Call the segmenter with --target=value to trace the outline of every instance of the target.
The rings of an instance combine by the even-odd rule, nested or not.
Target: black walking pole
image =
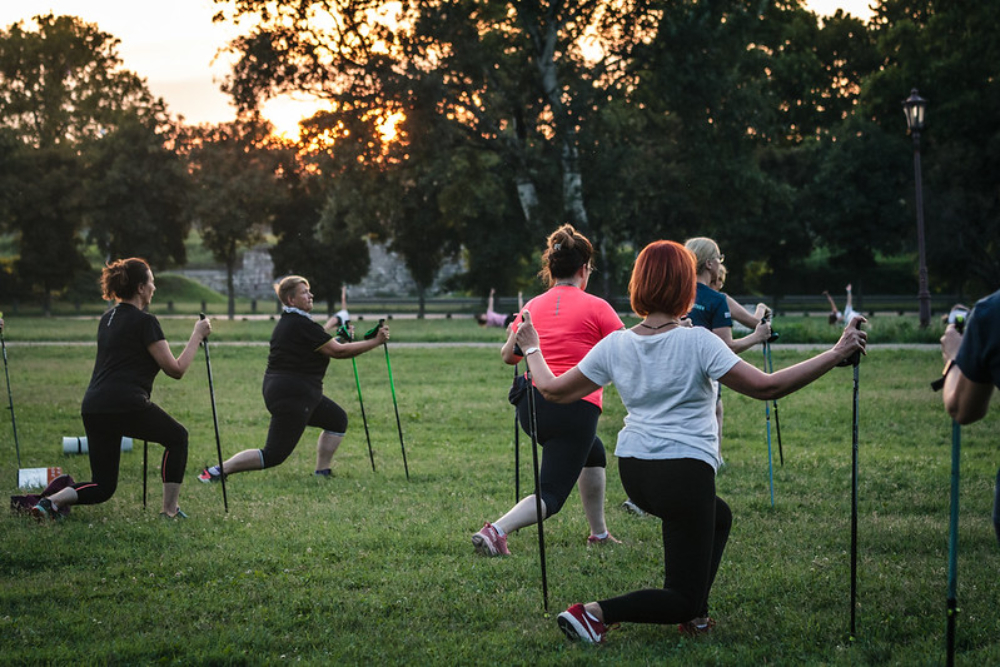
[[[771,506],[774,507],[774,492],[773,469],[773,459],[771,434],[770,403],[765,399],[766,439],[767,443],[768,467],[769,471],[769,482]],[[765,367],[766,365],[768,343],[764,342],[765,356]]]
[[[513,426],[514,434],[514,456],[515,478],[515,504],[521,499],[520,482],[520,429],[516,405],[514,411],[514,422]],[[515,367],[515,377],[518,373],[517,364]]]
[[[17,459],[16,485],[20,485],[20,474],[21,464],[19,444],[14,407],[11,392],[8,368],[8,361],[4,337],[3,336],[3,327],[0,323],[0,348],[2,348],[2,352],[10,412]],[[0,311],[0,320],[3,320],[3,313]]]
[[[960,459],[960,434],[961,428],[958,422],[953,421],[952,426],[951,490],[951,500],[949,530],[947,602],[946,667],[953,667],[955,663],[955,645],[957,616],[960,610],[957,605],[957,567],[958,545]]]
[[[148,460],[148,441],[144,440],[142,476],[143,478],[143,508],[146,509],[147,505],[147,482]]]
[[[857,561],[858,488],[859,452],[858,426],[859,422],[859,369],[861,354],[859,350],[849,358],[837,364],[839,366],[853,365],[853,408],[852,431],[852,461],[851,544],[850,629],[849,639],[853,642],[856,636],[856,621]],[[860,329],[860,321],[855,325]]]
[[[352,362],[360,409],[363,421],[371,464],[373,472],[376,471],[369,431],[361,390],[357,365],[356,358],[352,357]],[[353,340],[353,335],[348,329],[346,325],[342,325],[338,331],[338,335],[342,336],[349,341]]]
[[[228,513],[228,501],[226,487],[226,476],[223,467],[223,462],[215,397],[214,390],[214,384],[210,356],[208,339],[206,338],[201,341],[204,348],[208,380],[210,392],[216,443],[217,445],[218,465],[220,473],[220,479],[223,495],[225,512]],[[205,320],[205,314],[201,313],[200,318]]]
[[[541,572],[544,612],[549,613],[547,580],[546,562],[542,508],[538,455],[537,432],[537,422],[534,391],[530,366],[526,363],[526,369],[527,391],[529,404],[534,480],[534,491],[536,502],[536,512]]]
[[[383,342],[388,375],[390,384],[394,407],[405,472],[407,481],[409,481],[409,475],[405,447],[398,408],[398,403],[395,390],[387,342]],[[378,329],[384,326],[384,320],[380,319],[377,326],[366,334],[365,339],[373,338],[377,333]]]
[[[852,498],[851,537],[851,598],[850,637],[853,642],[856,635],[856,626],[855,622],[856,610],[857,570],[857,535],[858,513],[858,481],[859,459],[858,422],[859,396],[859,364],[854,364],[853,369],[853,413],[852,436]]]
[[[772,399],[773,410],[774,414],[775,430],[777,438],[780,465],[783,466],[784,461],[778,409],[778,403],[777,399]],[[773,373],[773,367],[772,352],[770,343],[778,338],[778,334],[773,334],[764,345],[764,350],[769,373]]]

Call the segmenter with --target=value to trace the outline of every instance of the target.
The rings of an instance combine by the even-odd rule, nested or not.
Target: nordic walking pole
[[[771,434],[770,403],[765,399],[765,408],[766,430],[769,479],[771,507],[774,507],[774,492],[773,469],[773,459]],[[765,366],[767,361],[767,351],[769,346],[766,341],[764,344]]]
[[[526,360],[526,368],[527,390],[529,405],[533,463],[534,483],[534,493],[536,501],[536,512],[541,572],[544,611],[548,613],[549,609],[544,535],[540,481],[537,436],[537,423],[534,390],[530,368]]]
[[[3,332],[3,327],[0,323],[0,347],[2,350],[6,383],[13,434],[15,444],[17,461],[17,484],[19,485],[20,481],[19,472],[21,468],[21,464],[19,444],[14,407],[12,398],[8,368],[8,360]],[[3,320],[3,313],[0,311],[0,320]]]
[[[224,472],[216,404],[214,390],[214,384],[210,356],[208,339],[206,337],[202,342],[205,353],[206,364],[208,381],[209,385],[217,451],[219,471],[224,503],[225,512],[228,513],[228,502],[226,486],[226,476]],[[201,313],[200,318],[205,320],[205,314]]]
[[[955,662],[955,647],[957,615],[960,611],[957,605],[957,568],[958,546],[960,456],[961,428],[959,422],[952,420],[951,488],[950,505],[947,595],[946,662],[947,667],[953,667]],[[954,324],[960,334],[964,331],[966,315],[955,317]],[[934,391],[940,391],[944,386],[947,368],[943,376],[930,384]]]
[[[959,498],[960,464],[960,434],[961,428],[958,422],[953,421],[952,426],[951,490],[951,500],[949,530],[947,601],[946,663],[947,667],[953,667],[955,663],[955,645],[957,616],[960,611],[957,605],[957,568],[958,546]]]
[[[376,472],[372,446],[371,444],[369,430],[364,407],[357,365],[356,358],[352,357],[352,362],[359,402],[360,409],[363,421],[371,464],[373,472]],[[348,329],[346,325],[342,325],[338,331],[338,335],[342,336],[348,340],[353,340],[353,335]]]
[[[859,350],[847,359],[839,363],[838,366],[853,365],[853,408],[852,431],[852,458],[851,543],[850,630],[849,640],[853,642],[856,636],[856,604],[857,582],[857,543],[859,444],[858,432],[859,416],[859,368],[861,355]],[[855,325],[860,329],[860,321]]]
[[[852,642],[856,635],[855,631],[857,575],[857,535],[858,513],[858,483],[859,461],[858,420],[859,396],[859,364],[855,364],[853,368],[853,411],[852,434],[852,493],[851,542],[851,598],[850,635]]]
[[[778,403],[777,399],[772,399],[773,410],[774,412],[775,430],[777,438],[780,466],[784,465],[782,442],[778,409]],[[768,369],[768,373],[773,373],[773,365],[772,352],[770,343],[777,339],[778,334],[774,333],[765,344],[764,348]]]
[[[519,448],[520,443],[519,432],[520,432],[517,411],[515,406],[514,415],[514,456],[515,478],[515,505],[520,499],[520,471]],[[514,364],[514,379],[516,380],[519,374],[518,364]]]
[[[143,509],[146,509],[147,505],[147,486],[148,458],[148,441],[144,440],[142,476],[143,478]]]
[[[388,374],[393,401],[399,437],[407,482],[410,479],[408,469],[405,447],[398,408],[398,403],[394,385],[389,353],[387,342],[383,342]],[[373,336],[384,324],[384,320],[380,319],[376,328],[368,333]]]

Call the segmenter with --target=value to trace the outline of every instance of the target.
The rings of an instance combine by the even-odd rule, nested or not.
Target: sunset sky
[[[213,24],[211,18],[215,10],[211,0],[173,0],[163,3],[149,3],[132,0],[5,0],[0,5],[0,24],[5,28],[17,21],[49,12],[78,16],[121,40],[119,51],[126,67],[145,78],[151,91],[166,101],[172,114],[183,115],[188,123],[215,123],[233,120],[235,113],[226,96],[218,91],[218,82],[227,72],[227,63],[215,59],[219,49],[237,33],[231,26]],[[264,113],[280,130],[293,132],[298,120],[309,111],[309,105],[287,100],[279,100],[269,104]],[[867,18],[869,0],[811,0],[806,4],[821,15],[829,15],[841,8],[856,16]],[[157,6],[163,11],[152,11]]]

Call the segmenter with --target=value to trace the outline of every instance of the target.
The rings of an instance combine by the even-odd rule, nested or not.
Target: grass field
[[[554,616],[568,605],[662,583],[662,557],[658,521],[624,514],[615,458],[610,457],[607,507],[610,528],[625,544],[605,549],[586,549],[586,525],[577,496],[545,524],[550,614],[543,610],[535,530],[511,536],[512,558],[486,559],[474,555],[468,536],[514,502],[513,413],[505,398],[512,370],[499,361],[497,332],[470,327],[470,338],[496,346],[408,347],[403,341],[448,339],[446,329],[420,332],[420,322],[394,321],[391,359],[410,472],[405,478],[384,354],[379,350],[357,359],[377,471],[371,471],[350,362],[332,362],[326,392],[348,410],[352,423],[329,480],[312,477],[315,433],[308,433],[285,465],[229,478],[229,513],[223,511],[221,489],[196,483],[196,471],[217,458],[203,355],[180,383],[160,375],[153,398],[189,428],[192,448],[180,504],[192,518],[180,523],[158,519],[160,488],[151,469],[148,510],[142,505],[141,446],[123,455],[121,483],[114,498],[104,505],[75,508],[64,522],[40,525],[19,515],[3,514],[0,562],[0,664],[370,664],[943,665],[951,426],[928,382],[940,373],[940,355],[928,350],[873,350],[861,365],[860,461],[857,638],[849,642],[852,372],[841,368],[779,404],[785,465],[774,461],[775,507],[770,504],[763,404],[726,392],[725,459],[717,486],[735,512],[734,531],[713,592],[712,612],[720,624],[709,638],[682,639],[673,627],[623,625],[602,648],[569,644],[557,630]],[[59,465],[80,481],[90,476],[86,458],[61,454],[61,437],[83,435],[78,410],[93,362],[93,345],[26,345],[47,338],[34,327],[73,333],[62,340],[93,340],[93,320],[8,321],[8,357],[23,467]],[[963,429],[958,638],[958,665],[1000,665],[998,550],[990,520],[998,422],[996,409],[985,421]],[[226,340],[266,340],[270,322],[218,323],[211,355],[224,455],[263,444],[268,420],[259,391],[267,347],[223,344]],[[16,463],[7,410],[0,418],[0,485],[14,495]],[[612,387],[599,432],[611,449],[624,413]],[[163,320],[170,341],[180,344],[190,330],[191,321]],[[530,442],[521,436],[521,490],[530,487]],[[800,360],[803,353],[775,347],[776,368]],[[151,468],[158,468],[160,448],[151,444]],[[743,357],[760,366],[759,350]]]

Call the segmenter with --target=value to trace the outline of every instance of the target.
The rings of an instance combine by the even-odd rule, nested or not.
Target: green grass
[[[479,327],[470,317],[436,318],[393,317],[384,313],[378,315],[362,315],[363,319],[355,321],[357,332],[363,333],[375,325],[379,316],[385,316],[396,340],[408,342],[447,342],[454,341],[502,344],[505,337],[500,329]],[[9,341],[41,341],[92,342],[95,337],[95,323],[102,310],[77,317],[49,318],[26,314],[18,314],[0,304],[0,311],[5,313],[7,325],[5,333]],[[207,312],[213,321],[213,339],[220,342],[251,341],[267,342],[273,327],[274,314],[270,312],[271,304],[261,305],[256,316],[250,315],[248,310],[229,321],[226,315],[226,305],[224,300],[208,304]],[[870,318],[866,326],[871,344],[937,344],[945,328],[939,319],[933,319],[928,329],[919,329],[917,315],[877,315]],[[826,318],[811,316],[788,316],[776,319],[773,326],[780,335],[778,344],[817,344],[832,345],[839,337],[842,328],[828,325]],[[184,309],[175,306],[174,314],[170,314],[159,290],[151,311],[159,317],[168,340],[179,342],[188,338],[201,305],[189,300]],[[634,325],[638,318],[625,316],[626,326]],[[318,318],[322,317],[319,308],[313,311]],[[734,336],[738,338],[745,334],[737,332]]]
[[[377,664],[936,665],[944,663],[950,424],[928,382],[941,371],[938,352],[873,350],[861,365],[860,468],[857,639],[848,642],[849,617],[852,372],[841,368],[779,404],[785,466],[774,465],[776,506],[770,507],[763,404],[726,392],[725,459],[717,485],[736,515],[733,532],[713,593],[711,610],[720,623],[712,637],[683,640],[672,627],[624,625],[600,648],[567,644],[553,618],[569,604],[661,584],[662,558],[658,521],[625,515],[615,459],[610,457],[607,508],[610,529],[626,544],[606,549],[585,548],[586,525],[577,495],[545,525],[551,615],[543,612],[535,530],[512,535],[510,559],[475,557],[468,537],[487,520],[494,520],[514,502],[513,413],[505,399],[511,373],[493,347],[390,348],[411,479],[404,474],[384,355],[378,351],[357,359],[378,472],[371,472],[350,362],[332,362],[326,392],[345,407],[353,420],[329,481],[312,478],[315,432],[308,433],[285,465],[229,478],[229,514],[223,513],[221,489],[196,483],[195,471],[217,457],[203,356],[180,383],[160,376],[153,398],[189,428],[192,449],[180,504],[192,517],[184,523],[158,520],[160,491],[150,470],[149,509],[142,509],[141,446],[123,456],[121,482],[115,497],[104,505],[74,508],[68,520],[48,526],[9,513],[0,518],[0,663],[14,665],[76,661],[88,664]],[[960,665],[1000,664],[998,549],[990,521],[998,423],[995,410],[984,422],[963,429],[958,641]],[[23,467],[59,465],[80,481],[89,477],[85,458],[61,454],[61,436],[83,434],[78,408],[93,362],[93,346],[27,346],[9,342],[24,329],[11,326],[7,343]],[[259,391],[267,348],[216,344],[211,349],[223,453],[263,445],[268,420]],[[6,411],[0,421],[0,484],[14,494],[15,454]],[[611,388],[599,433],[612,448],[624,411]],[[530,444],[522,435],[520,485],[530,487]],[[776,368],[803,358],[779,347],[774,353]],[[394,338],[417,337],[403,320],[393,323]],[[158,468],[160,448],[151,444],[151,467]],[[71,325],[66,320],[49,320],[51,329]],[[760,366],[759,351],[744,357]]]

